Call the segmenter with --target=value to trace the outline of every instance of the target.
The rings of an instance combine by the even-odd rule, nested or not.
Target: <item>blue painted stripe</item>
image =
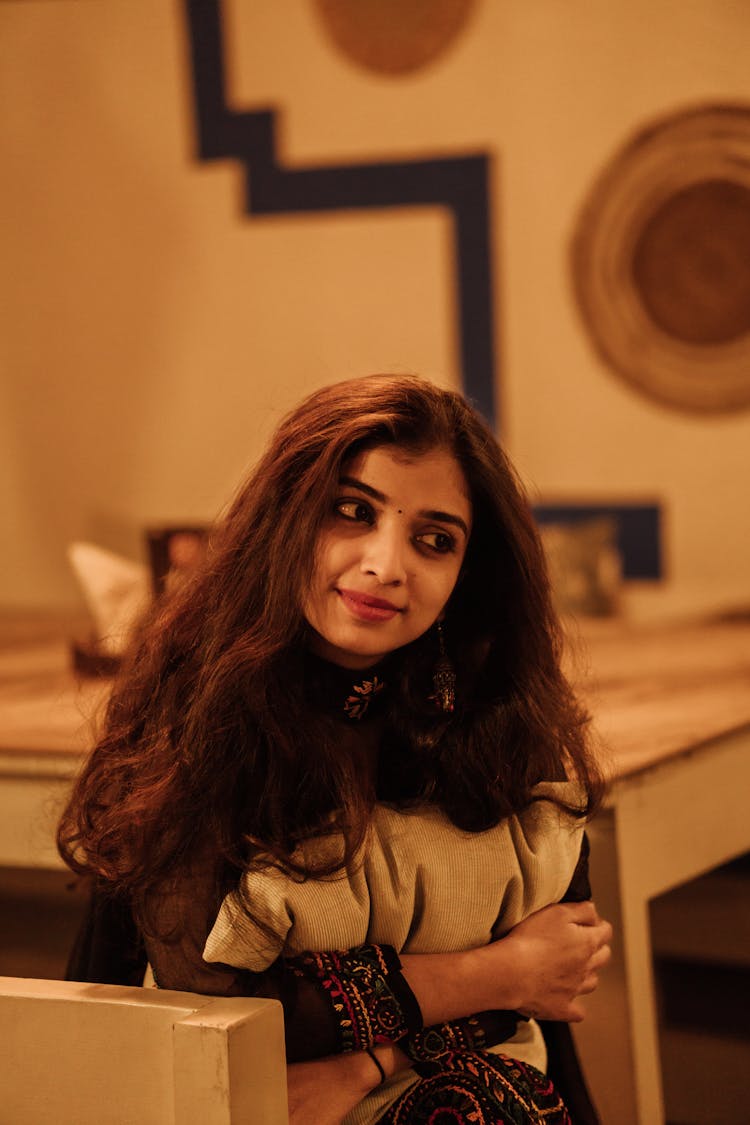
[[[446,207],[453,215],[455,267],[463,390],[493,429],[499,424],[495,391],[494,309],[490,245],[489,155],[483,153],[399,162],[284,168],[277,158],[277,113],[272,109],[236,112],[227,106],[221,0],[185,0],[199,158],[205,161],[233,158],[243,163],[246,171],[246,209],[251,214],[293,213],[353,209],[437,205]]]

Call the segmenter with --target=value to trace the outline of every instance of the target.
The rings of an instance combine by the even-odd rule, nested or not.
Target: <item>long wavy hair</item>
[[[300,608],[313,571],[317,537],[335,502],[342,466],[363,449],[392,444],[414,453],[440,448],[456,456],[471,491],[473,525],[461,575],[447,606],[444,629],[457,677],[457,710],[447,716],[428,700],[436,647],[432,629],[392,657],[390,702],[383,731],[385,795],[395,799],[434,803],[459,827],[477,832],[528,806],[538,780],[576,776],[585,795],[577,814],[590,815],[601,798],[602,784],[586,733],[588,719],[560,669],[561,635],[551,601],[544,555],[525,495],[512,466],[485,424],[460,395],[411,376],[375,375],[326,387],[310,395],[281,422],[264,455],[210,535],[205,564],[155,606],[140,625],[110,699],[101,735],[74,788],[58,829],[58,847],[65,862],[76,871],[92,873],[129,898],[141,915],[150,895],[199,854],[212,863],[217,891],[235,883],[242,869],[269,859],[299,871],[293,852],[302,840],[337,830],[347,842],[341,863],[348,863],[362,843],[375,797],[352,738],[342,737],[341,723],[312,702],[306,670],[309,629]]]

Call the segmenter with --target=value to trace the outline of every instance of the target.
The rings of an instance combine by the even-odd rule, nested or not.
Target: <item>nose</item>
[[[361,569],[364,574],[374,575],[382,585],[400,586],[405,582],[407,577],[405,557],[408,545],[404,538],[403,529],[390,525],[375,528],[367,538],[361,561]]]

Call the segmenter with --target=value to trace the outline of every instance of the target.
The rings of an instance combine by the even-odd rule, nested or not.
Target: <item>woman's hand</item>
[[[531,915],[500,939],[486,946],[461,953],[437,954],[406,954],[401,957],[403,973],[419,1004],[425,1026],[458,1019],[474,1013],[492,1010],[514,1010],[541,1018],[573,1022],[583,1019],[583,1010],[576,998],[596,988],[599,970],[610,958],[611,925],[600,919],[592,902],[552,904]]]
[[[350,1110],[381,1082],[381,1076],[376,1066],[366,1052],[359,1051],[326,1058],[287,1065],[289,1125],[338,1125]],[[395,1045],[384,1045],[374,1049],[387,1077],[412,1063]]]
[[[490,954],[496,946],[504,946],[503,952],[513,966],[517,996],[514,1008],[526,1016],[577,1023],[584,1018],[584,1011],[578,998],[593,991],[598,985],[598,972],[610,959],[611,925],[600,918],[592,902],[552,904],[529,916],[500,941],[486,948]]]

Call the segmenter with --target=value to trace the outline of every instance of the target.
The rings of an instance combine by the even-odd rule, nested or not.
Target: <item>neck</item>
[[[365,668],[350,668],[330,661],[310,650],[307,661],[307,674],[311,704],[317,709],[322,709],[335,717],[360,723],[364,718],[371,719],[376,712],[380,712],[387,693],[386,683],[394,668],[382,660]]]

